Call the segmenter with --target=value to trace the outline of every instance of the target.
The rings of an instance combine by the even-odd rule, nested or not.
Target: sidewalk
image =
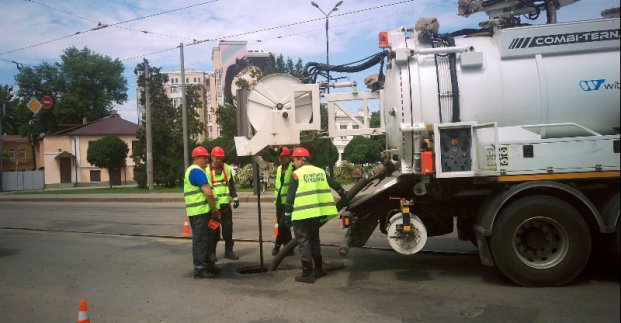
[[[40,194],[27,194],[5,193],[0,195],[0,203],[5,201],[9,202],[103,202],[138,202],[161,203],[183,203],[183,197],[182,193],[95,193],[91,194],[87,193],[75,194],[56,194],[52,193]],[[257,196],[252,192],[237,192],[241,203],[250,202],[257,202]],[[260,196],[263,203],[273,203],[274,200],[273,193],[268,191]]]

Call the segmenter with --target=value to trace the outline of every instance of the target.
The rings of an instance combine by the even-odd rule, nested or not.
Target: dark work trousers
[[[284,210],[284,205],[279,203],[276,206],[276,213],[278,225],[278,232],[275,243],[277,245],[284,245],[291,241],[292,237],[290,228],[286,225],[285,221]]]
[[[312,218],[308,219],[293,221],[294,231],[298,244],[301,260],[308,262],[312,262],[313,258],[321,256],[321,252],[319,232],[320,224],[320,218]]]
[[[207,268],[209,264],[208,261],[209,250],[211,250],[211,246],[212,236],[215,236],[214,231],[208,228],[208,224],[211,217],[211,212],[207,213],[188,217],[189,219],[192,230],[192,251],[194,268],[194,272],[197,273]]]
[[[217,243],[221,238],[220,237],[222,234],[222,237],[225,242],[225,250],[232,251],[234,243],[233,238],[233,227],[232,212],[232,208],[229,204],[227,207],[220,209],[221,217],[221,226],[217,229],[212,241],[213,241],[212,252],[215,254]]]

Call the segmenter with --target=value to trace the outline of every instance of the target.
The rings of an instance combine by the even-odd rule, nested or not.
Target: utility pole
[[[146,145],[147,150],[146,154],[147,182],[147,186],[150,191],[154,190],[153,171],[152,141],[152,130],[150,102],[150,73],[149,68],[148,61],[144,60],[144,78],[145,100],[146,133]]]
[[[3,190],[2,171],[3,173],[3,155],[2,157],[3,151],[3,140],[0,139],[0,192],[4,191]],[[2,105],[2,110],[0,110],[0,136],[2,136],[2,120],[4,117],[6,109],[6,105],[4,102]]]
[[[183,136],[183,140],[184,162],[184,169],[187,169],[189,166],[189,160],[188,137],[188,128],[187,113],[186,88],[185,77],[184,62],[183,43],[180,43],[180,63],[182,95],[182,114]]]

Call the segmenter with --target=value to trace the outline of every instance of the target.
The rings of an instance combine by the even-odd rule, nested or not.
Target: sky
[[[128,101],[114,107],[124,119],[137,123],[136,91],[133,70],[146,57],[152,66],[161,67],[163,72],[178,70],[180,65],[179,44],[184,43],[184,66],[199,71],[212,71],[211,52],[220,40],[242,40],[248,42],[248,49],[281,54],[295,61],[300,58],[305,62],[326,62],[325,16],[307,0],[177,0],[173,1],[145,0],[127,1],[117,0],[0,0],[0,85],[17,86],[14,76],[18,73],[15,62],[28,66],[36,66],[44,62],[57,63],[66,48],[74,46],[80,49],[86,47],[98,54],[123,61],[128,87]],[[457,0],[344,0],[342,4],[329,18],[330,64],[341,64],[353,62],[378,52],[377,33],[403,27],[412,28],[419,17],[435,17],[439,20],[441,34],[464,28],[476,28],[479,22],[487,18],[483,12],[465,18],[457,15]],[[563,8],[558,13],[559,22],[599,18],[602,10],[619,6],[619,0],[582,0],[574,4]],[[324,12],[328,12],[339,0],[314,0]],[[377,67],[361,73],[365,75],[377,73]],[[109,25],[105,28],[97,29],[98,24]],[[363,78],[353,75],[354,80]]]

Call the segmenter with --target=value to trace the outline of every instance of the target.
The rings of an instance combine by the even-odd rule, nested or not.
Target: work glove
[[[291,213],[285,213],[285,217],[284,222],[285,226],[289,228],[292,227],[292,222],[291,215],[292,217]]]
[[[342,188],[342,189],[338,191],[338,193],[341,198],[345,198],[347,194],[347,191],[346,190]]]
[[[233,208],[236,209],[239,207],[239,198],[237,197],[236,196],[233,200]]]

